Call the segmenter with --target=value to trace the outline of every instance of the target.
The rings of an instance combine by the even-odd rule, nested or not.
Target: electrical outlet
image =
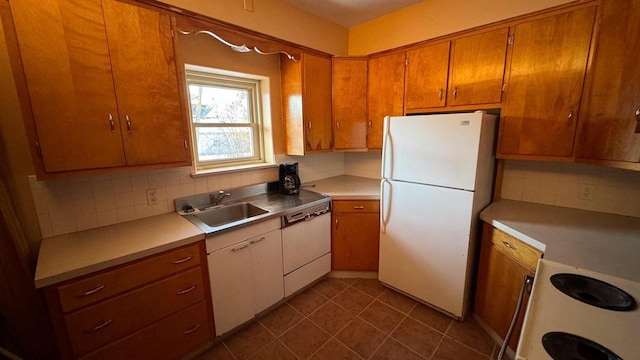
[[[159,201],[158,196],[157,189],[153,188],[154,189],[147,189],[146,193],[147,197],[147,204],[151,206],[157,204]]]
[[[579,189],[579,198],[584,200],[588,200],[588,201],[592,200],[594,195],[595,189],[595,185],[589,184],[580,184]]]

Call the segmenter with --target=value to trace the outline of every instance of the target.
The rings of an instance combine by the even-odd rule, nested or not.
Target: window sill
[[[214,175],[218,175],[238,172],[256,170],[262,169],[275,168],[279,165],[276,164],[264,163],[260,163],[258,164],[254,164],[233,166],[211,169],[196,171],[190,175],[194,178]]]

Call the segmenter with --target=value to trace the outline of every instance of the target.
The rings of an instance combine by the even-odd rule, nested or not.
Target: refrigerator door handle
[[[384,178],[381,181],[381,194],[380,199],[381,205],[380,203],[381,212],[380,210],[381,228],[381,233],[384,234],[386,233],[386,226],[388,222],[390,213],[391,207],[390,201],[386,201],[385,190],[385,184],[389,184],[389,197],[390,197],[392,189],[390,181]]]
[[[390,129],[390,117],[385,115],[384,120],[384,134],[382,150],[382,161],[381,178],[388,178],[391,176],[387,176],[387,162],[392,166],[393,153],[393,143],[391,138]],[[389,149],[389,161],[387,161],[387,149]],[[391,175],[392,167],[391,168],[389,173]]]

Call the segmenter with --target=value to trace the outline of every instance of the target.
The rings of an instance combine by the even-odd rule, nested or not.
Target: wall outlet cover
[[[151,206],[156,204],[159,202],[157,189],[155,188],[151,188],[153,189],[147,189],[146,193],[147,197],[147,204]]]

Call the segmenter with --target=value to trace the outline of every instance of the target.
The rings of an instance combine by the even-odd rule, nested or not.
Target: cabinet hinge
[[[409,60],[408,58],[405,58],[405,66],[408,66]]]
[[[515,38],[515,34],[513,34],[508,36],[508,40],[507,41],[508,45],[513,45],[514,43]]]
[[[502,88],[501,92],[502,91],[503,93],[506,89],[506,83],[503,83]]]
[[[41,146],[38,141],[37,143],[36,141],[35,147],[36,145],[36,151],[38,155],[38,156],[42,157],[42,153]]]
[[[171,37],[174,38],[174,31],[175,30],[171,29]]]

